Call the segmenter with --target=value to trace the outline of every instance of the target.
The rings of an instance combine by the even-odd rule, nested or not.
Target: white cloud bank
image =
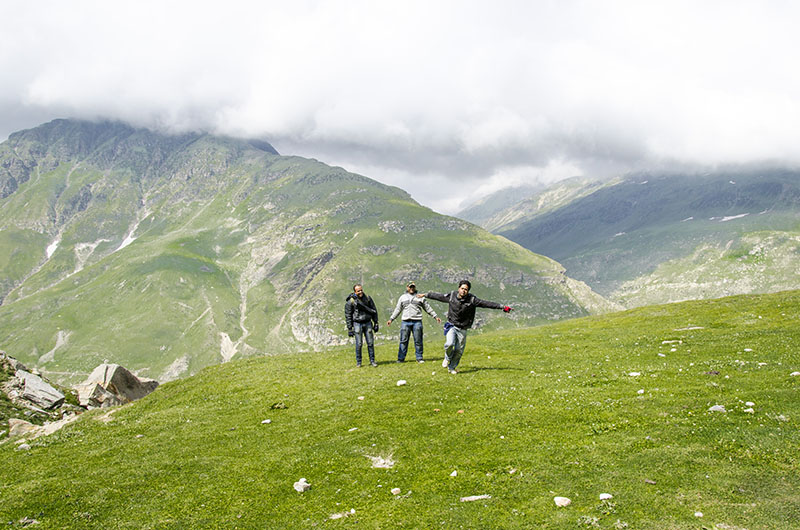
[[[786,1],[487,1],[383,2],[350,0],[282,2],[117,2],[4,0],[0,28],[0,136],[59,117],[110,118],[170,131],[200,129],[226,134],[265,137],[282,153],[309,156],[406,189],[415,199],[440,211],[453,212],[465,198],[511,184],[554,180],[573,175],[602,176],[638,169],[763,162],[797,165],[800,159],[800,73],[794,61],[800,39],[793,23],[800,18],[800,5]]]

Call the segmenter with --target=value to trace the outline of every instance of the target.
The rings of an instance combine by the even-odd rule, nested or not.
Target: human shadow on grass
[[[488,366],[486,367],[471,367],[464,369],[458,368],[457,371],[459,374],[463,374],[475,372],[491,370],[492,371],[496,370],[499,371],[526,371],[521,368],[516,368],[500,366]]]

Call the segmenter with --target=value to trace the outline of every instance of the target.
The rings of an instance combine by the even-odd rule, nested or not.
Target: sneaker
[[[362,366],[361,363],[357,363],[357,368],[360,368]]]
[[[454,369],[450,369],[449,372],[452,375],[456,375],[458,373],[457,370]]]
[[[371,367],[377,367],[378,365],[375,361],[371,361],[370,364]]]
[[[403,363],[406,361],[398,359],[396,362],[397,363]]]
[[[419,359],[421,360],[416,360],[418,361],[416,362],[421,364],[425,362],[423,359]]]
[[[449,360],[447,356],[445,356],[442,363],[442,367],[444,368],[448,367],[449,364]]]

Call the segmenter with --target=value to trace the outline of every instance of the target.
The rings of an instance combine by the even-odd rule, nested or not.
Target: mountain
[[[504,211],[514,206],[519,202],[521,197],[528,197],[543,187],[539,185],[532,185],[530,186],[517,186],[503,189],[473,201],[459,211],[455,216],[485,227],[488,220],[499,212]]]
[[[585,282],[602,295],[627,307],[736,294],[772,292],[800,287],[800,279],[795,262],[800,251],[800,172],[776,169],[758,171],[741,169],[700,175],[678,174],[644,174],[632,175],[604,184],[588,181],[580,184],[568,195],[560,184],[527,201],[533,203],[553,194],[567,197],[553,207],[537,209],[521,204],[505,214],[509,222],[490,225],[494,232],[517,242],[532,251],[546,255],[562,263],[570,276]]]
[[[105,360],[121,364],[138,374],[163,381],[198,372],[200,368],[242,356],[313,349],[347,342],[342,305],[354,282],[374,298],[384,322],[409,279],[415,279],[423,290],[449,291],[463,276],[473,280],[473,292],[483,298],[509,303],[517,310],[510,315],[488,310],[480,311],[477,327],[523,326],[582,315],[612,307],[583,284],[567,277],[559,264],[462,220],[437,214],[413,201],[406,192],[313,160],[279,155],[268,143],[200,134],[166,135],[121,124],[60,120],[11,135],[0,147],[0,314],[0,347],[29,366],[38,368],[54,381],[74,382]],[[397,328],[381,331],[378,337],[395,340]]]

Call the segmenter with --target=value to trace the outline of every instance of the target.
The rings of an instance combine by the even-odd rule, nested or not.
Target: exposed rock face
[[[104,364],[98,366],[83,383],[77,386],[81,405],[89,407],[108,407],[127,403],[142,398],[154,390],[158,385],[157,381],[149,379],[140,379],[125,368],[117,364]]]
[[[57,407],[64,403],[65,395],[46,382],[40,377],[19,368],[16,372],[16,377],[23,381],[24,385],[22,393],[23,398],[37,405],[44,409],[52,409]]]

